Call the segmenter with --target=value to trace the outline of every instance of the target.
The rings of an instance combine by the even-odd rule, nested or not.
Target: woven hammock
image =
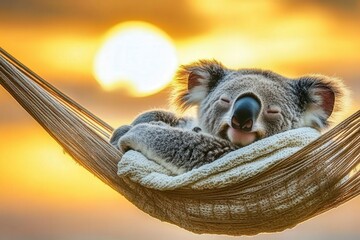
[[[235,235],[252,235],[264,232],[282,231],[352,199],[360,193],[360,110],[300,150],[265,169],[241,181],[234,181],[229,184],[212,188],[197,188],[185,186],[161,190],[143,185],[126,175],[117,175],[118,169],[117,164],[123,155],[109,144],[108,140],[113,128],[59,91],[0,48],[0,83],[21,105],[76,161],[143,211],[160,220],[175,224],[192,232]]]

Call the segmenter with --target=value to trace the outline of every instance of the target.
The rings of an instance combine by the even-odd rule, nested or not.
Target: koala
[[[197,106],[197,118],[191,118],[179,116],[172,112],[161,110],[148,111],[139,115],[132,124],[120,127],[114,131],[110,143],[123,152],[132,149],[138,151],[177,175],[211,162],[230,152],[259,140],[287,130],[303,127],[310,127],[321,130],[328,126],[330,115],[340,110],[346,90],[340,80],[321,75],[310,75],[292,79],[267,70],[251,69],[228,69],[219,62],[214,60],[201,60],[192,64],[181,66],[176,75],[173,88],[171,102],[182,112],[193,106]]]

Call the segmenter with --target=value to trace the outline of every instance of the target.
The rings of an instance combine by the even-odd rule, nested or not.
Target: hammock
[[[159,188],[148,183],[141,182],[139,177],[123,174],[126,164],[121,159],[119,170],[117,164],[123,155],[107,142],[113,128],[53,87],[2,49],[0,49],[0,83],[64,149],[76,161],[97,177],[124,196],[141,210],[160,220],[175,224],[192,232],[235,235],[252,235],[264,232],[282,231],[350,200],[360,194],[360,173],[359,169],[360,157],[360,110],[300,150],[271,164],[252,175],[236,181],[229,177],[227,184],[207,187],[197,187],[198,179],[192,185],[184,184],[176,187],[168,185]],[[138,153],[131,151],[124,155],[141,167],[143,157]]]

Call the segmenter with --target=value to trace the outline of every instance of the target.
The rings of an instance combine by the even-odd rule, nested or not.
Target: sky
[[[0,0],[0,46],[59,89],[114,127],[128,123],[140,112],[154,108],[169,108],[170,87],[166,87],[149,96],[135,97],[126,86],[114,89],[104,89],[94,75],[94,60],[107,38],[107,34],[115,25],[130,21],[141,21],[154,25],[163,32],[176,51],[177,64],[184,64],[201,59],[216,59],[233,68],[260,68],[269,69],[289,77],[295,77],[311,73],[318,73],[341,78],[352,93],[352,102],[338,121],[360,109],[360,70],[360,1],[348,0],[341,1],[309,0],[299,1],[291,0],[269,1],[256,0],[250,1],[222,0],[164,1],[127,0],[89,1]],[[150,217],[136,208],[129,202],[75,163],[15,101],[4,89],[0,87],[0,239],[144,239],[235,239],[230,237],[211,235],[197,235]],[[236,237],[241,239],[355,239],[360,237],[359,221],[360,199],[356,198],[342,206],[307,221],[292,229],[273,234],[263,234],[253,237]]]

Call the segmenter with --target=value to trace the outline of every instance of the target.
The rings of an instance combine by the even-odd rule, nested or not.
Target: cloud
[[[302,8],[316,7],[330,13],[342,18],[348,18],[355,19],[359,20],[360,18],[359,12],[360,8],[360,0],[340,0],[342,1],[336,0],[304,0],[300,1],[296,0],[283,0],[283,5],[285,8],[284,12],[289,11],[289,12],[302,10]]]
[[[179,1],[157,0],[152,1],[144,0],[113,0],[101,1],[93,0],[81,1],[65,0],[59,1],[37,0],[2,0],[0,3],[0,11],[2,19],[9,23],[31,24],[36,23],[46,24],[47,23],[61,24],[63,22],[73,22],[74,25],[86,25],[104,32],[110,27],[122,21],[135,20],[146,21],[155,25],[161,28],[173,38],[182,38],[195,35],[200,34],[210,27],[209,24],[203,16],[195,11],[188,5],[187,1]]]

